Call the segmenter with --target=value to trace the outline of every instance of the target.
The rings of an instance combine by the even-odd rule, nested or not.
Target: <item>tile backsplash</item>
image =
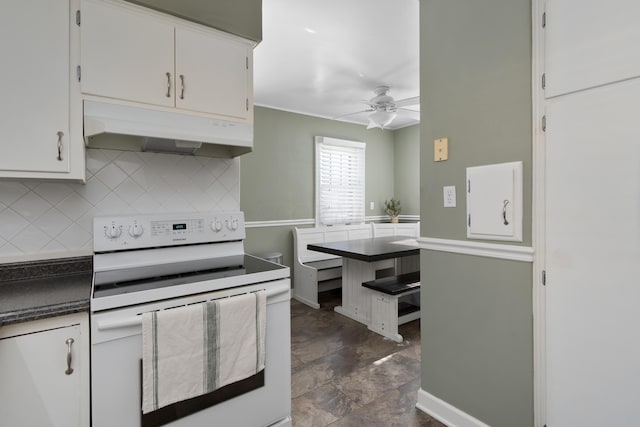
[[[114,214],[225,211],[240,210],[240,172],[238,159],[221,159],[184,155],[93,149],[87,149],[86,184],[67,183],[54,181],[0,180],[0,260],[27,257],[42,258],[49,254],[53,257],[61,257],[71,253],[92,253],[92,221],[94,216]]]

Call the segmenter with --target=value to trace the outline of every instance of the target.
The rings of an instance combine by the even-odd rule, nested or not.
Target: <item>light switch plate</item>
[[[434,139],[434,161],[441,161],[448,160],[448,138]]]
[[[444,186],[443,189],[444,207],[456,207],[456,191],[455,186]]]

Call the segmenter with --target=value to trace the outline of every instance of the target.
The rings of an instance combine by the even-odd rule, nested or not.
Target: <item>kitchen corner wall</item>
[[[239,159],[220,159],[171,154],[87,149],[86,185],[52,181],[0,180],[0,263],[42,258],[87,255],[92,253],[92,221],[94,216],[100,215],[138,213],[154,213],[223,210],[238,210],[240,206]]]
[[[498,0],[475,1],[420,0],[421,104],[421,236],[426,240],[443,239],[455,248],[466,245],[466,167],[522,160],[524,166],[524,226],[522,243],[490,242],[504,246],[505,251],[531,247],[532,100],[531,95],[531,2],[527,0]],[[532,266],[530,261],[493,258],[485,252],[473,255],[435,249],[421,250],[422,294],[422,383],[419,398],[446,413],[439,415],[472,416],[475,420],[464,425],[490,425],[496,427],[533,426],[533,363]],[[438,162],[433,161],[433,139],[449,138],[449,160]],[[457,208],[443,208],[443,186],[457,186]],[[486,242],[472,241],[481,248]]]

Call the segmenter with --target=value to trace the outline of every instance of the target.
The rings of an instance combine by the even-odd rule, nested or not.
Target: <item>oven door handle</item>
[[[127,318],[126,319],[110,320],[101,321],[97,322],[97,329],[100,331],[104,331],[117,329],[136,326],[140,326],[142,323],[142,315],[136,315],[135,317]]]
[[[98,331],[104,331],[137,326],[141,326],[142,322],[142,313],[128,318],[120,319],[98,321],[96,325]],[[268,299],[291,291],[290,290],[289,286],[278,286],[266,290],[266,295]]]

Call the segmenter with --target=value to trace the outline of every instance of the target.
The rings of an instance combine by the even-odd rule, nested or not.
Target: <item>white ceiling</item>
[[[391,88],[389,93],[396,101],[419,96],[419,0],[263,0],[263,41],[254,49],[254,101],[256,105],[327,118],[333,118],[370,108],[361,100],[368,100],[375,96],[373,89],[383,84]],[[395,129],[419,123],[419,112],[399,110],[398,116],[387,128]],[[339,120],[366,125],[368,113],[359,113]],[[419,105],[407,107],[419,111]]]

